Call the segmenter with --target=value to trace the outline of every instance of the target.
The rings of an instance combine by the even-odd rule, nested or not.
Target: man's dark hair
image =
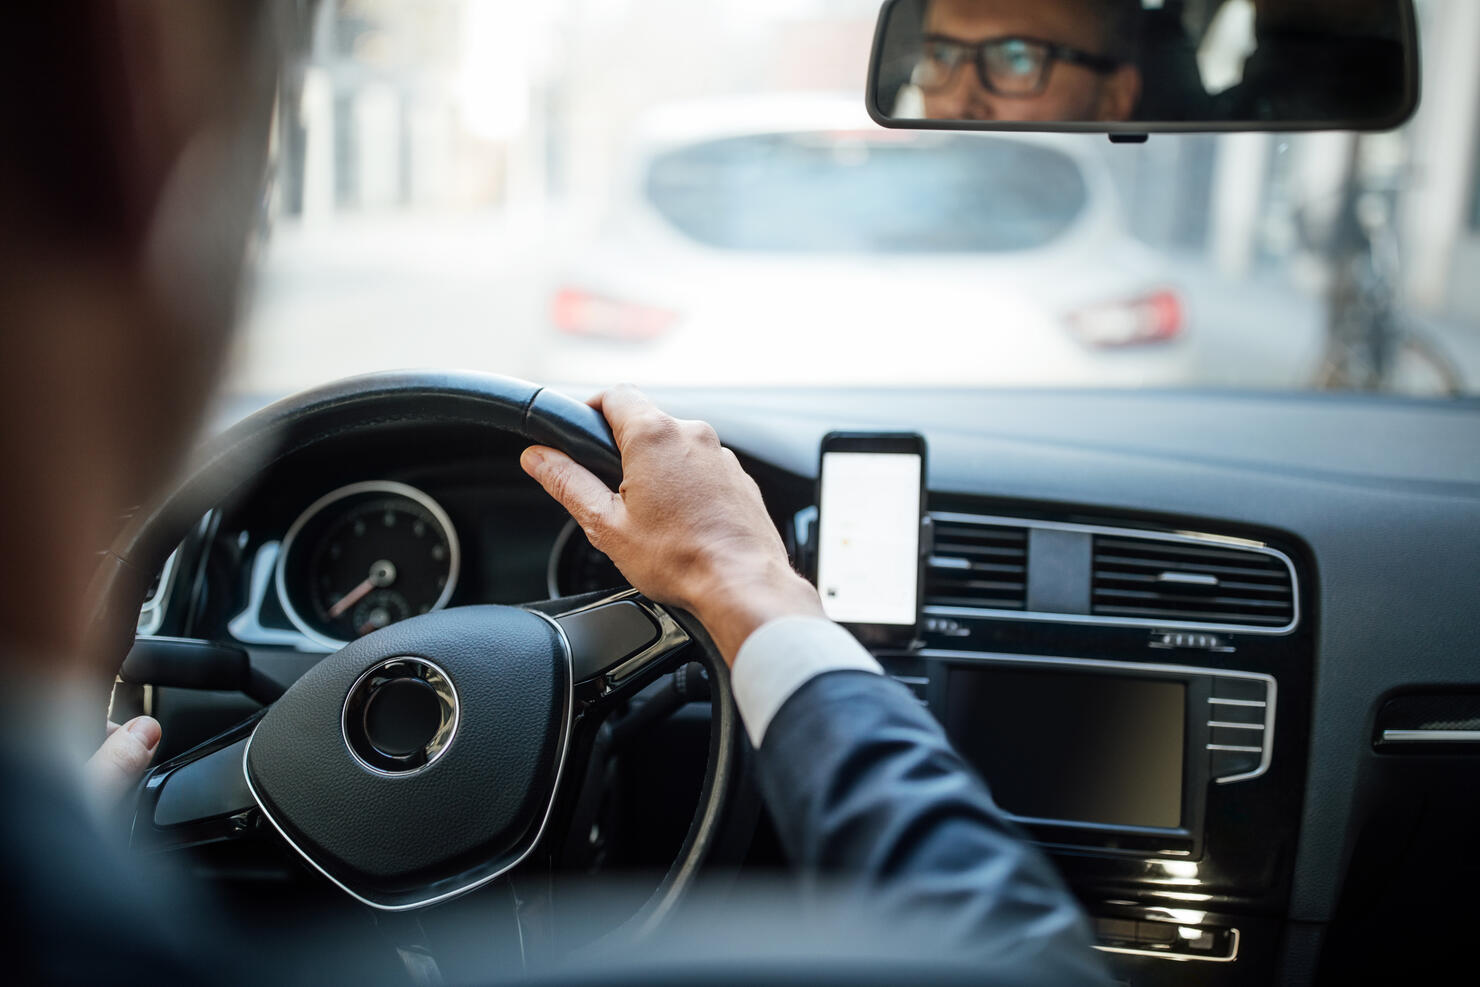
[[[1134,61],[1139,53],[1143,11],[1142,0],[1066,0],[1081,7],[1087,16],[1096,18],[1100,25],[1104,51],[1098,52],[1126,61]],[[919,24],[924,25],[928,16],[931,0],[918,0]],[[1046,0],[1019,0],[1023,2],[1041,3]]]
[[[1105,46],[1104,53],[1125,61],[1134,61],[1139,52],[1143,12],[1141,0],[1080,0],[1092,14],[1100,19]]]

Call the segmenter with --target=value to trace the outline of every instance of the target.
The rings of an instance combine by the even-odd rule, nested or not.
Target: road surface
[[[280,225],[272,231],[259,259],[243,331],[238,336],[227,381],[228,395],[280,395],[353,374],[390,369],[455,367],[539,379],[561,376],[547,356],[552,340],[547,306],[566,258],[579,247],[581,230],[560,213],[344,217],[318,226]],[[1194,259],[1182,262],[1198,358],[1191,384],[1242,388],[1299,387],[1312,371],[1321,317],[1321,302],[1268,274],[1244,283],[1227,283]],[[1423,320],[1459,365],[1471,389],[1480,389],[1480,326]],[[811,367],[815,384],[828,384],[827,366]],[[843,351],[838,359],[869,360],[869,353]],[[623,376],[642,361],[623,360]],[[765,384],[766,380],[736,379],[735,384]],[[880,368],[881,382],[889,379],[889,368]],[[859,380],[856,366],[846,376]]]

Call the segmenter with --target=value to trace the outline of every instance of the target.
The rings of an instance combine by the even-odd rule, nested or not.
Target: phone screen
[[[817,583],[827,617],[842,623],[911,626],[917,623],[920,562],[922,455],[913,452],[823,451],[821,466]]]

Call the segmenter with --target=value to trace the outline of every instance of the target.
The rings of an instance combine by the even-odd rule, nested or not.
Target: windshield
[[[1414,120],[1392,134],[1155,135],[1144,145],[1112,145],[1105,137],[888,131],[867,120],[862,97],[877,1],[654,0],[421,0],[324,0],[306,59],[284,82],[250,306],[227,384],[231,393],[265,398],[358,372],[415,367],[468,368],[590,389],[624,379],[650,385],[1030,386],[1348,390],[1441,396],[1480,391],[1480,293],[1467,273],[1480,264],[1480,82],[1470,45],[1441,41],[1464,30],[1466,3],[1419,3],[1425,97]],[[1188,4],[1182,18],[1208,92],[1235,86],[1253,15],[1250,0]]]

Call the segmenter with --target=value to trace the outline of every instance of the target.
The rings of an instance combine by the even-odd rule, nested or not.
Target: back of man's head
[[[1081,15],[1096,22],[1103,45],[1101,53],[1126,61],[1133,61],[1138,53],[1143,13],[1141,0],[1037,0],[1037,2],[1064,2],[1079,8]]]
[[[263,0],[55,0],[9,8],[0,41],[0,120],[6,147],[0,158],[0,314],[6,337],[6,359],[0,362],[0,456],[8,477],[0,489],[0,552],[10,574],[0,593],[0,640],[8,650],[73,656],[82,636],[81,602],[87,581],[126,510],[157,493],[193,433],[222,366],[228,330],[236,314],[243,257],[260,199],[277,71],[278,29],[286,3]]]
[[[1090,0],[1092,6],[1098,9],[1090,15],[1101,18],[1106,45],[1105,53],[1129,61],[1134,60],[1139,52],[1143,19],[1143,8],[1140,0]]]

